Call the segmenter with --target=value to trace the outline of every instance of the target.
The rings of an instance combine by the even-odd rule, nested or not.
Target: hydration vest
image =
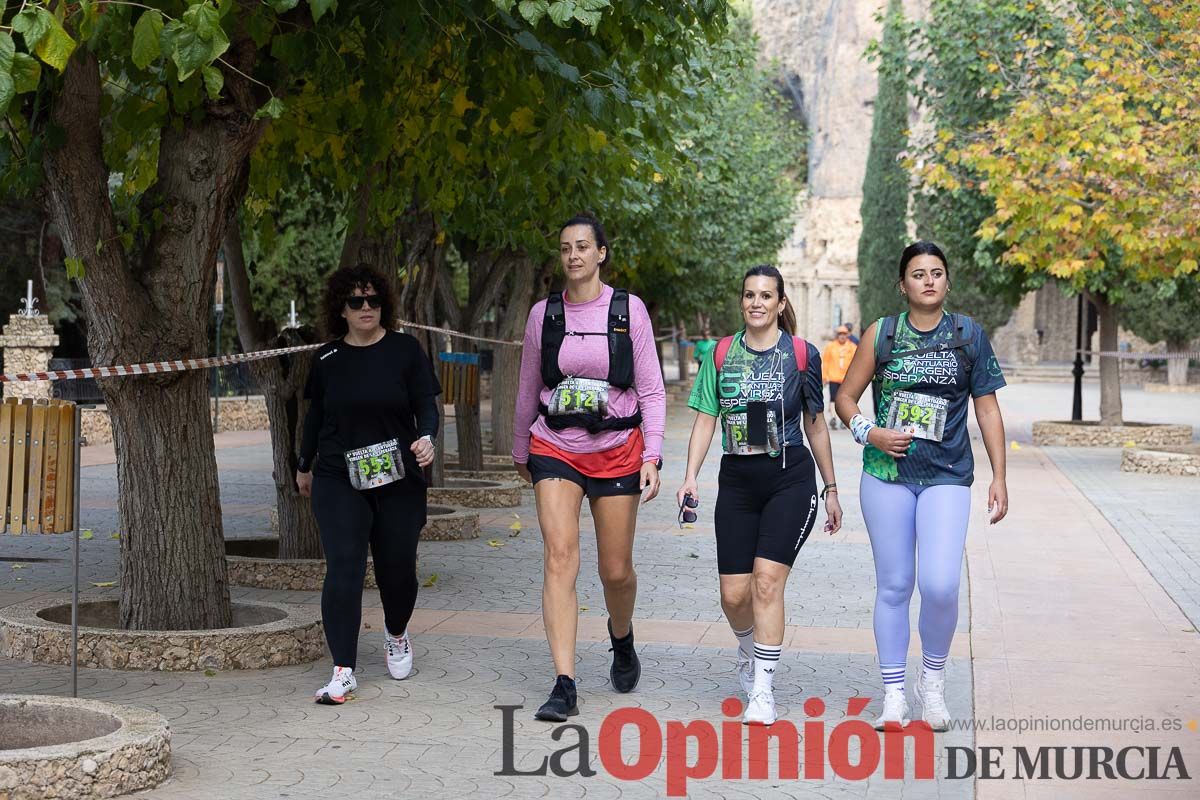
[[[552,292],[549,296],[545,308],[541,338],[541,375],[543,383],[547,388],[554,389],[566,378],[559,366],[559,355],[565,336],[607,336],[609,363],[607,381],[610,386],[625,390],[633,386],[634,380],[633,342],[630,333],[629,292],[625,289],[614,289],[609,306],[607,333],[567,332],[563,292]],[[551,416],[545,404],[539,404],[539,411],[550,429],[559,430],[570,427],[583,427],[593,434],[605,431],[632,429],[641,425],[642,417],[639,410],[629,417],[602,417],[595,413]]]

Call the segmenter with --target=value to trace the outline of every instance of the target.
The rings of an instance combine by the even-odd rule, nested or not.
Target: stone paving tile
[[[363,636],[360,699],[334,710],[311,703],[311,692],[328,678],[327,663],[217,676],[83,671],[80,695],[153,708],[169,718],[175,733],[172,782],[145,796],[166,799],[214,796],[237,798],[395,797],[413,791],[508,797],[662,797],[666,783],[662,766],[645,782],[619,782],[605,775],[570,779],[500,776],[500,717],[493,704],[523,704],[530,713],[548,691],[552,669],[546,644],[542,640],[430,632],[415,636],[418,672],[405,684],[386,680],[377,636]],[[638,617],[659,626],[681,621],[712,625],[698,643],[642,646],[646,674],[638,693],[624,698],[607,689],[607,642],[580,641],[579,652],[583,712],[577,720],[588,727],[596,760],[596,736],[602,716],[619,707],[636,704],[665,719],[721,721],[719,702],[731,691],[732,650],[719,605],[710,512],[716,488],[716,454],[702,475],[702,517],[694,530],[679,531],[672,496],[680,480],[690,416],[672,411],[661,498],[641,509],[636,559],[639,576]],[[483,534],[477,541],[422,543],[419,556],[422,577],[438,574],[437,584],[421,591],[417,606],[427,615],[477,611],[539,614],[542,554],[530,490],[520,508],[486,513]],[[787,614],[789,625],[869,633],[874,580],[870,550],[856,502],[859,449],[840,431],[834,438],[847,529],[835,538],[810,538],[789,581]],[[877,694],[876,660],[868,653],[786,651],[778,682],[781,711],[798,723],[803,720],[802,701],[813,695],[828,702],[827,720],[836,725],[851,694]],[[971,797],[974,789],[968,782],[846,781],[830,777],[823,781],[707,781],[691,783],[691,794],[701,797]],[[265,444],[218,450],[226,537],[265,534],[274,491]],[[20,569],[0,560],[0,606],[52,592],[65,603],[71,580],[69,536],[0,538],[0,558],[17,558]],[[84,469],[84,521],[95,537],[82,543],[81,578],[87,597],[116,597],[120,587],[98,588],[90,584],[118,580],[114,466],[101,465]],[[0,677],[11,692],[69,694],[70,676],[64,668],[32,666],[0,659]],[[601,587],[595,572],[595,538],[585,503],[579,595],[583,627],[600,621],[605,614]],[[554,749],[549,728],[527,717],[516,719],[517,763],[536,764]],[[951,707],[970,711],[970,662],[953,658],[948,687]],[[234,600],[274,599],[305,604],[319,603],[318,592],[281,592],[232,587]],[[970,734],[947,734],[939,742],[969,745]],[[958,628],[968,629],[967,599],[964,591]],[[508,536],[515,513],[525,527],[517,537]],[[364,593],[364,608],[379,608],[377,593]],[[487,539],[499,539],[505,546],[489,548]],[[803,630],[791,637],[803,648]]]
[[[496,777],[502,766],[502,717],[495,705],[523,705],[513,718],[517,765],[530,769],[551,753],[576,741],[570,732],[558,744],[549,737],[553,727],[531,720],[532,709],[545,698],[552,666],[544,647],[528,648],[518,641],[478,637],[429,635],[414,638],[417,672],[405,683],[387,679],[378,639],[365,636],[360,645],[360,688],[356,699],[338,708],[314,705],[310,693],[328,677],[324,664],[245,673],[165,675],[86,670],[81,674],[81,695],[153,709],[169,719],[173,732],[174,767],[171,782],[142,796],[167,800],[202,797],[219,785],[221,797],[398,797],[405,791],[520,797],[661,797],[665,790],[665,766],[641,783],[617,781],[599,763],[598,738],[602,718],[619,707],[642,707],[660,720],[723,722],[719,706],[734,684],[732,650],[684,646],[643,646],[644,677],[638,691],[625,697],[611,692],[607,681],[608,649],[600,644],[580,645],[581,715],[571,721],[587,728],[595,778]],[[775,680],[781,716],[802,728],[804,699],[819,696],[826,704],[826,736],[844,716],[848,697],[875,693],[875,666],[872,657],[789,651]],[[708,780],[691,783],[693,797],[971,797],[971,783],[940,781],[935,792],[918,782],[773,780]],[[0,661],[0,678],[11,692],[58,693],[68,690],[63,669]],[[967,661],[953,660],[948,675],[948,700],[954,708],[970,708],[970,669]],[[940,734],[937,745],[970,745],[969,733]],[[878,702],[872,702],[864,717],[877,713]]]
[[[1200,629],[1200,529],[1197,525],[1197,501],[1200,497],[1200,481],[1193,477],[1128,473],[1120,471],[1121,453],[1120,449],[1048,447],[1043,449],[1084,495],[1110,522],[1153,576],[1194,625]]]

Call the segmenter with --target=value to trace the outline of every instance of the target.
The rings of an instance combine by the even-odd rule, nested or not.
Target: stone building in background
[[[777,257],[803,334],[817,341],[831,336],[836,325],[849,320],[862,327],[856,296],[858,282],[857,253],[862,224],[860,211],[877,81],[876,66],[863,56],[869,44],[883,33],[878,17],[887,0],[752,0],[754,30],[758,33],[763,63],[778,65],[780,82],[802,110],[809,132],[807,189],[797,199],[794,230]],[[1071,361],[1075,344],[1076,302],[1052,284],[1026,296],[1007,324],[991,335],[1000,360],[1013,365]],[[925,16],[928,0],[906,0],[905,13],[912,20]],[[913,115],[913,130],[920,129],[920,120]]]

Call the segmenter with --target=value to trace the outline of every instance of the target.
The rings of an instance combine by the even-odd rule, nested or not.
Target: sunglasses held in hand
[[[682,529],[684,524],[694,524],[697,520],[697,514],[693,509],[698,508],[698,500],[688,493],[684,497],[683,503],[680,507],[679,516],[679,524]]]
[[[352,310],[361,310],[365,303],[372,309],[377,310],[381,308],[383,301],[382,297],[378,295],[371,295],[369,296],[352,296],[346,299],[346,305]]]

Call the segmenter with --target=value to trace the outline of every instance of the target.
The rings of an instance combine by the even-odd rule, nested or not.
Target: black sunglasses
[[[692,510],[698,507],[698,500],[693,497],[689,492],[684,497],[683,505],[680,506],[679,517],[679,523],[681,528],[684,524],[692,524],[696,522],[698,518],[696,512]]]
[[[383,303],[383,298],[379,295],[371,295],[367,296],[351,296],[346,299],[346,305],[352,310],[361,310],[365,303],[372,309],[380,309]]]

